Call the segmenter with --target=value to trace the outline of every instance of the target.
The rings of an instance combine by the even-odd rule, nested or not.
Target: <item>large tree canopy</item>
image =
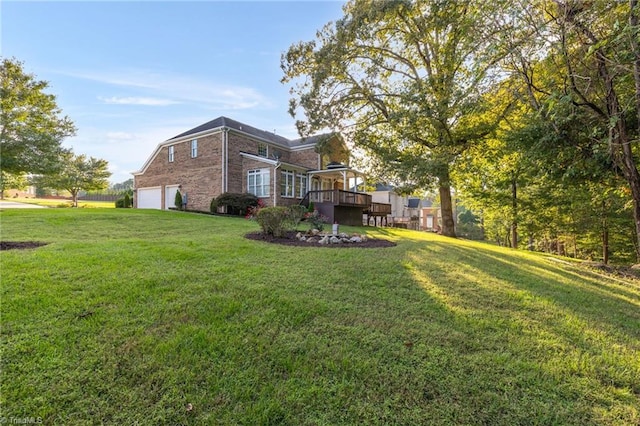
[[[542,0],[538,2],[516,2],[512,8],[515,26],[522,32],[532,36],[512,50],[512,68],[520,77],[527,90],[530,103],[554,134],[554,145],[547,145],[547,152],[558,154],[557,146],[563,145],[565,154],[574,151],[577,161],[586,156],[603,164],[610,163],[611,170],[621,175],[627,183],[633,205],[633,211],[636,230],[636,249],[640,260],[640,173],[638,169],[638,144],[640,136],[640,29],[638,22],[640,7],[637,0],[617,1]],[[560,166],[570,173],[576,168],[572,161],[566,161]]]
[[[406,179],[425,186],[435,179],[439,189],[443,219],[443,235],[455,236],[450,189],[450,167],[460,153],[491,131],[501,114],[490,110],[485,95],[489,90],[492,70],[500,55],[500,50],[492,47],[494,27],[491,22],[503,6],[500,2],[464,2],[452,0],[428,1],[389,1],[353,0],[344,6],[345,16],[334,24],[329,24],[317,34],[317,40],[294,44],[282,58],[283,82],[295,82],[290,111],[293,116],[301,108],[307,119],[298,121],[298,128],[302,135],[324,128],[330,128],[343,132],[355,145],[388,164]]]
[[[55,96],[45,93],[49,83],[36,80],[33,75],[24,73],[22,62],[4,58],[0,66],[0,169],[5,172],[17,174],[25,172],[42,174],[51,172],[55,169],[61,150],[61,143],[64,138],[75,134],[75,127],[69,118],[61,115],[61,111],[56,104]]]

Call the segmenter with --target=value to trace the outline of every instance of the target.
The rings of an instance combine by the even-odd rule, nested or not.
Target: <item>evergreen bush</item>
[[[223,193],[211,202],[210,209],[212,213],[216,212],[218,207],[226,206],[227,210],[227,214],[245,216],[248,212],[249,208],[258,206],[258,197],[249,193]]]
[[[182,208],[182,195],[180,191],[177,191],[175,197],[174,204],[176,208],[176,209],[181,210]]]

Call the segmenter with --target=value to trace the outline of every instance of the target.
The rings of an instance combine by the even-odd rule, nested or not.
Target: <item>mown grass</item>
[[[5,200],[29,204],[34,204],[46,207],[72,207],[72,200],[63,199],[30,198],[23,198],[19,197],[17,198],[8,198]],[[78,200],[78,208],[115,208],[115,202],[105,201],[92,201]]]
[[[243,235],[258,228],[247,220],[175,212],[89,209],[58,209],[1,212],[2,240],[41,240],[51,243],[39,249],[1,252],[2,375],[0,379],[2,418],[40,417],[45,424],[281,424],[304,425],[376,424],[420,425],[481,424],[635,425],[640,423],[640,286],[639,282],[598,275],[544,256],[406,230],[365,228],[368,235],[397,241],[397,247],[380,249],[341,249],[285,247],[244,239]]]

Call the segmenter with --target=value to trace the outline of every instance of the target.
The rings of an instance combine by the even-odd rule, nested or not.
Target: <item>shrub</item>
[[[310,213],[306,213],[304,217],[309,223],[311,229],[317,229],[318,231],[322,231],[324,227],[324,224],[328,222],[328,217],[324,216],[325,215],[320,214],[318,210],[314,210],[314,211]]]
[[[286,232],[295,230],[300,222],[306,216],[306,207],[298,205],[284,207],[264,207],[254,209],[254,215],[264,234],[279,237],[285,236]]]
[[[293,205],[288,207],[288,219],[293,230],[297,228],[299,224],[305,217],[307,212],[307,207],[300,205]]]
[[[125,208],[125,200],[124,198],[120,198],[115,201],[115,207],[118,208]]]
[[[265,207],[264,203],[262,199],[258,199],[258,203],[256,206],[252,206],[247,209],[247,213],[245,217],[245,218],[250,220],[255,219],[259,210]]]
[[[180,191],[176,191],[174,203],[175,207],[179,210],[183,209],[182,208],[182,195]]]
[[[128,208],[132,207],[132,199],[128,193],[125,193],[123,200],[123,206],[124,208]]]
[[[227,214],[238,215],[244,216],[249,213],[249,208],[252,207],[258,206],[259,199],[255,195],[248,193],[223,193],[212,201],[210,207],[211,212],[213,213],[217,212],[218,207],[226,206],[227,210]]]
[[[284,207],[275,206],[277,207],[266,207],[259,210],[256,216],[256,219],[262,230],[265,235],[272,235],[275,237],[283,237],[287,229],[288,219],[288,209]]]

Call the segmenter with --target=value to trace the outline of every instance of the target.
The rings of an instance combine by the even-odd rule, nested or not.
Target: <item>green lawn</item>
[[[29,204],[34,204],[49,207],[72,207],[72,201],[64,199],[27,198],[5,198],[6,201],[12,201]],[[78,207],[83,208],[115,208],[115,202],[99,201],[92,201],[78,200]]]
[[[40,417],[45,424],[142,424],[440,425],[463,424],[504,425],[640,425],[640,282],[596,275],[574,264],[543,256],[406,230],[364,228],[369,235],[397,241],[397,247],[380,249],[298,248],[272,245],[242,238],[258,226],[248,220],[175,212],[110,209],[8,210],[0,213],[2,240],[36,240],[51,243],[38,249],[0,252],[2,345],[1,416],[7,420]]]

